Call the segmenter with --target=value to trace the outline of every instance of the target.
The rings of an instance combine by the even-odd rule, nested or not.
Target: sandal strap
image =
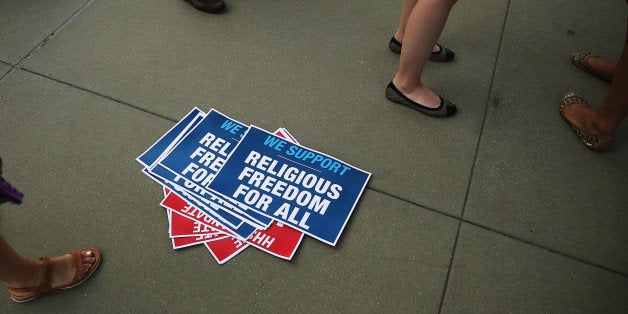
[[[46,256],[39,259],[43,261],[44,267],[44,278],[41,286],[39,287],[41,288],[40,293],[44,293],[48,292],[52,290],[51,284],[52,280],[52,263],[50,258]]]
[[[34,287],[18,288],[11,287],[7,286],[7,288],[10,292],[25,293],[33,293],[42,294],[47,292],[51,290],[51,282],[52,276],[51,261],[49,257],[42,257],[38,259],[41,260],[43,264],[43,268],[42,281],[39,286]]]
[[[80,272],[84,269],[81,255],[81,252],[77,250],[71,252],[73,256],[74,260],[76,275],[77,277],[79,273]]]

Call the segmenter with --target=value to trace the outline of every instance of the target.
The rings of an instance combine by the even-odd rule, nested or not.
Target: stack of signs
[[[212,109],[208,114],[195,107],[136,160],[144,166],[144,173],[163,186],[165,197],[161,204],[167,211],[170,228],[169,232],[175,249],[203,243],[221,265],[250,245],[288,261],[294,256],[304,233],[330,245],[335,245],[370,177],[369,173],[329,156],[300,145],[287,130],[281,129],[271,133],[255,126],[247,126]]]

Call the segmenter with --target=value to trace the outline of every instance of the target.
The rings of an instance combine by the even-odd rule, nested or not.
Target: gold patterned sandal
[[[574,104],[583,104],[588,107],[587,103],[578,93],[574,92],[570,92],[563,97],[561,103],[560,108],[560,112],[561,116],[566,123],[570,126],[583,144],[588,148],[596,152],[602,152],[608,149],[612,141],[612,137],[602,137],[593,135],[577,127],[570,122],[566,117],[564,113],[567,107]]]
[[[600,58],[599,56],[591,54],[572,53],[570,60],[573,64],[580,69],[587,73],[592,74],[601,78],[609,82],[612,82],[612,76],[605,73],[600,72],[591,66],[589,62],[589,58]]]

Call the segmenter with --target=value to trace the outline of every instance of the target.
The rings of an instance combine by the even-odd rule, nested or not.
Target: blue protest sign
[[[248,129],[248,127],[212,109],[172,150],[166,157],[159,161],[159,164],[178,175],[209,191],[207,187],[216,174],[224,164],[228,156]],[[236,210],[251,224],[267,227],[272,222],[270,218],[260,214],[234,201],[234,208],[226,208],[226,210]]]
[[[178,122],[156,142],[140,156],[136,160],[146,167],[150,167],[166,153],[170,151],[205,115],[201,110],[195,107],[182,119]]]
[[[233,151],[224,165],[209,184],[209,188],[220,194],[245,204],[261,214],[293,227],[330,245],[335,245],[370,177],[369,173],[322,153],[287,141],[255,126],[250,126],[248,132]]]

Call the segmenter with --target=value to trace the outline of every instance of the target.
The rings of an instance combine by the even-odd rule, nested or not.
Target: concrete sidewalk
[[[446,64],[428,63],[425,83],[459,107],[454,118],[436,119],[387,101],[383,90],[398,68],[398,57],[387,49],[399,18],[400,1],[229,0],[227,13],[214,16],[197,11],[184,1],[118,1],[114,0],[0,1],[0,154],[4,161],[4,176],[26,194],[24,205],[0,207],[0,234],[24,256],[56,255],[93,245],[102,249],[103,262],[97,273],[81,287],[44,296],[25,305],[12,302],[6,293],[0,302],[0,312],[267,312],[628,312],[628,122],[619,126],[611,150],[598,154],[587,150],[558,115],[558,101],[567,91],[580,91],[595,108],[604,98],[610,84],[578,70],[569,61],[570,52],[591,52],[617,61],[625,38],[628,7],[623,1],[519,1],[497,0],[460,1],[453,10],[440,42],[456,52],[456,61]],[[143,175],[135,158],[195,106],[207,111],[212,107],[240,121],[268,129],[287,128],[304,145],[336,157],[374,174],[336,248],[306,237],[292,262],[284,261],[251,247],[220,267],[203,246],[174,251],[168,238],[166,212],[158,205],[163,195],[159,186]]]

